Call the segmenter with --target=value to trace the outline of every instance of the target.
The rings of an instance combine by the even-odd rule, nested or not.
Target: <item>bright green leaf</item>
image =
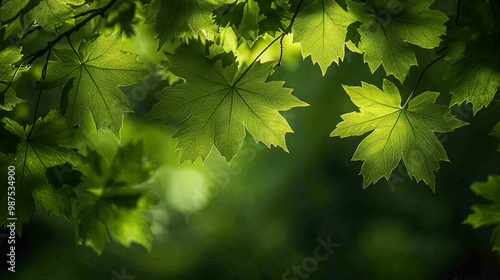
[[[358,29],[361,36],[361,40],[358,47],[364,52],[364,59],[368,64],[372,72],[376,70],[382,65],[388,75],[394,75],[401,83],[409,72],[411,66],[417,65],[415,54],[408,43],[427,49],[432,49],[438,47],[446,30],[445,24],[448,20],[447,16],[442,12],[435,10],[430,10],[429,6],[435,1],[431,0],[418,1],[412,0],[399,1],[385,0],[376,1],[373,5],[347,0],[349,12],[356,16],[357,20],[362,23]]]
[[[358,136],[371,132],[359,145],[352,159],[364,161],[361,172],[364,178],[363,186],[377,182],[381,177],[389,178],[392,172],[402,159],[410,176],[418,181],[422,180],[434,190],[435,186],[435,178],[434,171],[439,170],[439,161],[449,161],[446,152],[433,132],[448,132],[467,124],[453,117],[447,106],[433,104],[440,93],[434,92],[425,92],[413,98],[409,103],[407,108],[402,109],[400,93],[395,85],[388,80],[384,80],[383,91],[372,84],[362,83],[362,87],[343,86],[353,102],[360,108],[360,112],[354,112],[342,115],[343,120],[330,135],[343,137]]]
[[[304,7],[299,13],[293,26],[294,42],[300,42],[302,46],[302,53],[303,57],[311,56],[313,63],[318,63],[322,71],[323,75],[325,75],[328,67],[334,62],[338,63],[344,58],[345,50],[345,42],[348,26],[357,20],[354,15],[345,11],[335,0],[310,0],[303,3]]]
[[[85,41],[80,44],[77,54],[70,49],[55,49],[54,53],[57,60],[49,62],[45,86],[62,86],[67,83],[71,83],[69,91],[67,109],[65,117],[71,125],[80,125],[88,111],[90,111],[98,129],[110,129],[118,138],[123,122],[124,114],[132,110],[125,95],[119,87],[133,84],[142,79],[147,73],[142,64],[137,61],[137,56],[120,51],[122,36],[115,34],[107,36],[100,36],[94,41]]]
[[[209,64],[193,53],[169,55],[170,69],[174,74],[184,79],[185,83],[167,88],[156,96],[160,101],[149,114],[151,118],[163,120],[170,124],[180,124],[180,130],[173,136],[179,139],[178,147],[181,151],[181,161],[190,160],[194,162],[198,157],[205,159],[214,145],[228,161],[238,152],[242,145],[247,130],[257,142],[261,141],[269,147],[273,145],[280,146],[286,151],[285,134],[293,131],[278,111],[285,111],[295,107],[308,105],[291,95],[291,89],[283,88],[283,82],[273,81],[266,81],[271,72],[273,67],[272,63],[261,64],[257,63],[239,80],[240,74],[236,63],[224,68],[219,60],[214,64]]]

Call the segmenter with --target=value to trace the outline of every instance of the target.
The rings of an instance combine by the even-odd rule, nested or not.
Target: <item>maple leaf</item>
[[[153,166],[144,161],[142,141],[136,144],[131,143],[119,148],[113,160],[109,163],[94,151],[89,151],[90,164],[76,167],[83,175],[83,182],[74,188],[77,197],[74,201],[72,211],[75,218],[79,219],[78,232],[78,239],[101,255],[105,245],[113,239],[128,248],[133,243],[140,244],[149,251],[151,247],[152,235],[149,222],[143,212],[148,210],[151,205],[158,202],[150,193],[140,189],[141,184],[146,183],[150,177]]]
[[[491,102],[500,85],[500,55],[498,54],[496,38],[499,34],[487,34],[476,34],[472,40],[465,43],[465,51],[462,58],[452,65],[445,74],[445,79],[449,80],[452,85],[450,91],[452,95],[450,106],[469,101],[472,105],[474,114],[484,107],[488,106]]]
[[[500,213],[500,176],[496,175],[491,175],[486,182],[477,182],[471,185],[471,190],[477,195],[483,197],[493,203],[485,204],[476,204],[471,207],[473,213],[468,215],[463,224],[469,224],[476,228],[489,225],[496,225],[493,231],[492,237],[493,249],[500,252],[500,215],[497,213]]]
[[[16,205],[18,205],[16,213],[18,224],[17,232],[21,232],[24,224],[28,223],[34,211],[34,201],[32,195],[32,191],[43,192],[48,192],[52,191],[47,180],[46,171],[50,167],[66,163],[70,163],[78,165],[83,163],[81,158],[75,150],[59,146],[58,142],[72,137],[73,131],[68,128],[64,119],[55,110],[51,110],[45,118],[40,118],[36,121],[34,126],[29,125],[24,128],[12,119],[7,118],[3,118],[4,128],[15,136],[20,139],[16,153],[9,155],[0,153],[0,167],[6,171],[8,166],[14,166],[16,171],[15,179],[16,189]],[[2,211],[0,217],[1,224],[4,224],[7,218],[7,211]],[[2,197],[1,201],[7,206],[7,196],[5,192],[6,188],[2,188]],[[7,178],[1,176],[7,176],[7,171],[0,175],[3,181],[7,182]],[[47,206],[42,199],[41,203],[45,206]]]
[[[362,87],[350,86],[343,86],[354,104],[360,108],[360,112],[354,112],[342,115],[343,121],[337,125],[331,136],[349,137],[362,135],[371,132],[359,145],[352,159],[363,161],[361,172],[364,178],[363,183],[364,187],[376,182],[383,177],[387,179],[402,159],[410,176],[418,181],[423,180],[434,192],[435,188],[434,171],[439,170],[439,161],[449,161],[442,145],[433,132],[448,132],[467,124],[454,117],[446,106],[433,104],[440,93],[434,92],[425,92],[413,98],[409,103],[407,108],[401,108],[401,98],[397,87],[388,80],[384,80],[382,90],[373,85],[362,82]]]
[[[444,13],[436,10],[430,10],[429,6],[435,1],[431,0],[418,1],[414,0],[408,0],[395,2],[391,0],[369,1],[365,4],[351,0],[347,0],[348,10],[354,15],[361,24],[358,29],[361,36],[358,48],[364,53],[364,58],[373,73],[382,65],[388,75],[393,75],[402,82],[413,65],[418,65],[414,52],[408,43],[427,49],[437,48],[442,41],[440,37],[447,33],[445,24],[448,19]]]
[[[185,83],[167,88],[155,96],[161,101],[154,106],[149,114],[150,118],[163,120],[170,124],[180,124],[180,130],[174,135],[179,141],[177,147],[181,150],[180,161],[190,160],[194,162],[199,157],[205,159],[214,145],[228,161],[238,152],[242,145],[246,134],[245,129],[252,135],[255,141],[261,141],[269,147],[272,145],[281,146],[286,152],[285,133],[293,132],[287,121],[278,113],[295,107],[308,105],[291,95],[291,89],[283,88],[283,82],[273,81],[266,81],[273,68],[273,63],[255,63],[244,76],[239,75],[237,64],[233,63],[224,69],[220,60],[213,64],[209,64],[201,58],[190,52],[180,54],[168,55],[171,71],[176,75],[184,79]]]
[[[318,63],[321,69],[323,75],[325,75],[328,67],[334,62],[338,63],[344,58],[345,50],[345,41],[347,33],[347,27],[357,20],[354,15],[346,11],[334,0],[308,0],[303,5],[305,6],[297,16],[293,28],[294,42],[301,42],[302,54],[304,58],[310,55],[313,63]]]
[[[64,95],[68,91],[67,104],[62,105],[66,108],[65,117],[71,125],[81,125],[87,111],[90,111],[95,121],[97,129],[109,129],[119,138],[120,130],[123,123],[124,113],[133,112],[125,95],[119,87],[134,84],[143,78],[147,73],[144,67],[137,60],[137,56],[120,51],[121,41],[121,35],[113,34],[107,36],[100,35],[95,41],[85,41],[80,44],[77,53],[70,49],[55,49],[54,54],[57,60],[49,62],[46,79],[44,83],[45,87],[65,86]]]

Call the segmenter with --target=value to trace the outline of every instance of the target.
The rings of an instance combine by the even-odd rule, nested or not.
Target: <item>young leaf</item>
[[[416,1],[412,0],[394,1],[390,0],[372,1],[366,2],[374,4],[365,4],[351,0],[347,0],[348,10],[355,15],[358,21],[362,23],[358,29],[361,36],[359,47],[364,53],[364,59],[368,64],[372,72],[376,70],[382,65],[388,75],[394,75],[401,83],[409,72],[411,66],[417,65],[415,54],[408,43],[427,49],[438,47],[441,41],[440,36],[444,35],[446,31],[445,23],[448,19],[444,13],[436,10],[430,10],[429,6],[435,1],[431,0]]]
[[[362,135],[371,132],[359,145],[352,159],[364,161],[361,172],[364,178],[364,188],[384,177],[389,180],[390,175],[402,159],[410,176],[418,181],[423,180],[434,192],[435,188],[434,171],[439,170],[439,161],[449,161],[442,145],[433,132],[448,132],[467,124],[455,118],[446,106],[433,104],[440,93],[434,92],[425,92],[413,98],[409,103],[408,108],[401,108],[401,98],[397,87],[387,79],[383,81],[383,91],[372,84],[362,83],[362,87],[343,86],[353,102],[361,111],[342,115],[343,121],[337,125],[331,136],[349,137]]]
[[[493,250],[500,251],[500,215],[497,213],[500,213],[500,176],[496,175],[491,175],[486,182],[477,182],[471,185],[471,190],[477,195],[483,197],[493,203],[485,204],[476,204],[471,207],[473,213],[468,216],[464,222],[465,224],[469,224],[476,228],[489,225],[495,225],[492,236]]]
[[[66,23],[73,24],[75,20],[73,19],[74,13],[74,9],[68,5],[81,5],[86,2],[82,0],[41,0],[38,5],[37,5],[26,14],[27,17],[32,20],[37,22],[39,25],[48,29],[54,29]]]
[[[8,131],[20,139],[16,153],[11,155],[0,154],[0,168],[5,171],[8,166],[14,166],[16,171],[15,179],[16,189],[16,205],[18,205],[16,215],[18,222],[18,232],[21,232],[22,226],[29,221],[34,211],[34,205],[32,193],[36,188],[43,188],[47,191],[48,183],[46,172],[47,168],[54,166],[63,164],[67,162],[78,165],[83,163],[80,157],[74,150],[59,146],[57,142],[69,139],[72,135],[72,131],[67,127],[66,122],[56,111],[52,110],[45,118],[41,118],[36,121],[34,126],[29,125],[24,128],[12,119],[6,118],[3,119],[4,129]],[[7,215],[6,211],[1,211],[0,222],[5,225]],[[2,194],[2,203],[7,206],[7,197],[5,192]],[[4,182],[8,182],[6,176],[7,172],[3,172],[0,176]],[[5,191],[6,188],[1,189]]]
[[[354,15],[345,11],[335,0],[309,0],[304,2],[304,7],[297,16],[293,28],[294,42],[301,42],[302,54],[304,58],[310,55],[313,63],[318,63],[324,76],[328,68],[333,61],[337,63],[344,58],[345,50],[345,42],[348,26],[357,20]]]
[[[157,201],[150,194],[138,188],[149,179],[152,168],[148,163],[144,161],[142,143],[135,144],[131,143],[120,148],[110,164],[103,158],[93,151],[88,153],[92,163],[87,166],[81,166],[76,168],[84,174],[84,181],[74,189],[77,196],[73,204],[73,215],[79,220],[78,239],[101,255],[105,245],[113,239],[128,248],[133,243],[139,244],[148,250],[151,248],[152,234],[148,220],[142,213]]]
[[[451,81],[452,85],[450,91],[452,95],[450,106],[467,102],[473,103],[472,104],[474,114],[482,108],[490,104],[500,85],[500,56],[497,48],[496,37],[498,34],[493,35],[487,34],[480,34],[476,40],[467,42],[464,57],[451,66],[445,74],[445,79]]]
[[[160,119],[170,124],[180,124],[180,130],[173,136],[179,139],[178,147],[181,151],[180,161],[190,160],[194,162],[199,157],[205,159],[214,145],[229,162],[241,147],[247,130],[257,142],[261,141],[269,147],[273,145],[280,146],[286,151],[285,134],[293,131],[278,111],[285,111],[295,107],[308,105],[291,95],[291,89],[283,88],[283,82],[271,81],[266,81],[274,65],[270,63],[261,64],[257,62],[243,77],[239,72],[236,62],[223,69],[221,61],[211,64],[206,63],[203,59],[192,53],[169,55],[170,69],[174,74],[184,79],[185,83],[167,88],[155,96],[161,101],[154,106],[149,118]]]
[[[76,53],[70,49],[55,49],[54,53],[57,60],[49,62],[45,86],[49,87],[56,86],[63,86],[67,83],[71,83],[69,91],[67,109],[65,116],[70,125],[80,125],[85,117],[86,112],[90,111],[96,123],[97,129],[110,129],[118,138],[123,121],[124,114],[133,111],[125,95],[119,87],[134,84],[143,78],[147,73],[143,65],[138,62],[136,55],[128,54],[120,50],[121,44],[121,36],[117,34],[112,34],[108,36],[100,36],[94,41],[85,41],[81,43]]]

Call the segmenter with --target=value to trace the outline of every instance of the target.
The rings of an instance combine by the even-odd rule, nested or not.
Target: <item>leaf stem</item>
[[[434,64],[446,56],[447,55],[441,55],[426,66],[420,75],[416,84],[413,89],[411,93],[404,104],[405,105],[400,106],[401,109],[405,109],[411,99],[412,99],[415,92],[420,84],[423,77],[427,70]]]

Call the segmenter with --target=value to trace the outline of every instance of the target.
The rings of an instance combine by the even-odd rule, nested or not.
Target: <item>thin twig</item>
[[[432,65],[440,60],[446,56],[447,55],[441,55],[426,66],[420,75],[418,80],[416,84],[411,93],[404,104],[405,105],[400,106],[401,109],[404,109],[408,105],[414,94],[420,84],[423,77],[426,72]]]
[[[281,66],[282,61],[284,54],[284,50],[283,41],[285,36],[279,36],[281,37],[280,42],[280,54],[277,66]]]

